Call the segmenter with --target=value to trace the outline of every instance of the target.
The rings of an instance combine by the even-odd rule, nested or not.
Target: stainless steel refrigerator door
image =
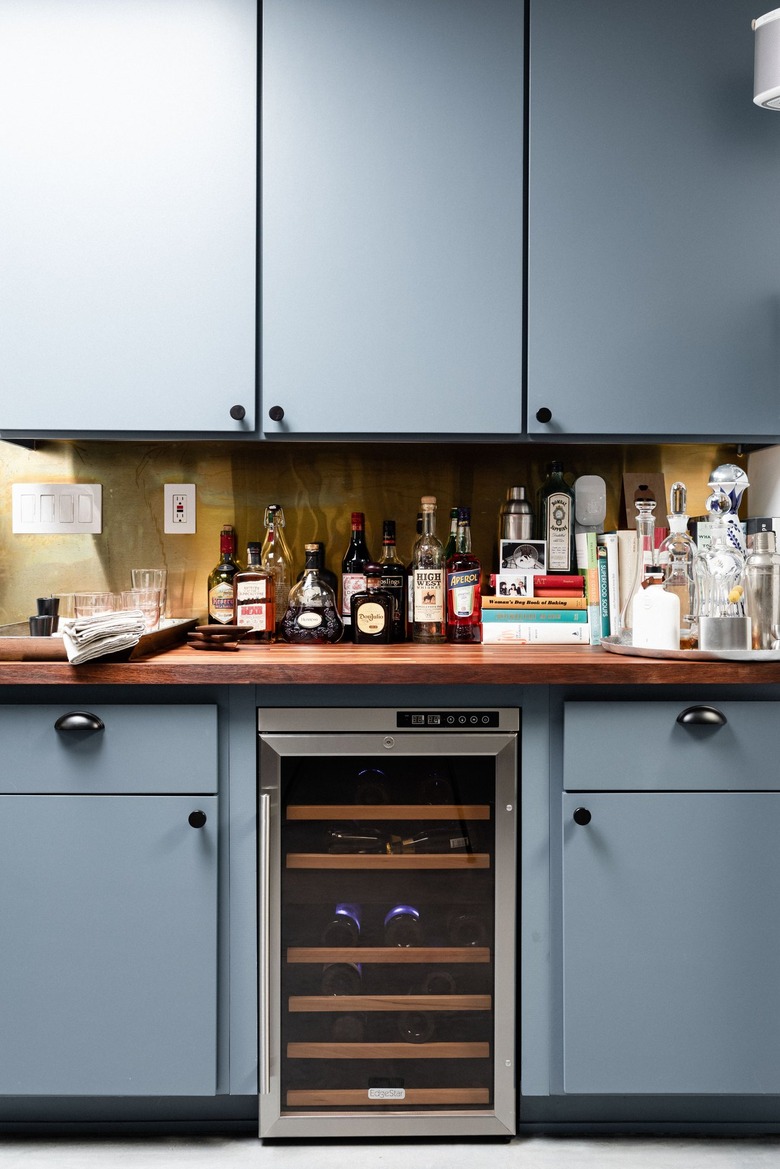
[[[515,961],[517,737],[516,733],[468,732],[405,733],[393,730],[385,733],[265,733],[260,738],[260,1036],[260,1136],[269,1137],[352,1136],[409,1136],[513,1135],[515,1131]],[[415,1108],[415,1102],[393,1105],[374,1097],[371,1103],[365,1087],[342,1097],[348,1102],[340,1107],[289,1107],[283,1082],[283,1020],[286,1016],[282,971],[286,941],[283,935],[282,883],[283,871],[282,778],[284,766],[294,767],[296,760],[316,762],[327,772],[327,761],[363,759],[408,770],[418,760],[443,758],[464,769],[483,767],[476,757],[487,759],[493,788],[490,794],[492,828],[491,855],[486,867],[492,869],[492,1001],[492,1029],[489,1039],[489,1058],[492,1063],[492,1091],[484,1105]],[[355,726],[363,712],[340,711],[343,724]],[[391,864],[407,864],[408,857],[390,858]],[[382,866],[386,857],[378,856],[369,863]],[[327,780],[322,781],[322,799],[327,796]],[[299,725],[306,725],[306,712],[300,712]],[[325,1044],[308,1045],[325,1050]],[[305,857],[303,866],[314,867]]]

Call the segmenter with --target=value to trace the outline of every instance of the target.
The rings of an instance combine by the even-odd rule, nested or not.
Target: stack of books
[[[590,640],[590,634],[584,576],[580,575],[548,575],[533,573],[507,573],[491,576],[496,595],[482,597],[482,629],[483,643],[587,644]]]

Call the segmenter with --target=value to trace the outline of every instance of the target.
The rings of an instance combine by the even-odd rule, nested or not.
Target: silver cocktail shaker
[[[507,489],[506,500],[502,503],[499,515],[499,540],[529,540],[533,538],[534,515],[530,504],[526,498],[525,486],[514,486]]]
[[[776,550],[776,539],[774,530],[754,533],[752,549],[746,560],[745,572],[746,594],[746,612],[752,619],[752,649],[774,649],[780,636],[780,555]]]

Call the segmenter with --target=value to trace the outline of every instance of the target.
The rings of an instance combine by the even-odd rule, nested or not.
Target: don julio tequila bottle
[[[425,496],[421,498],[422,532],[414,547],[413,558],[413,593],[414,597],[412,641],[428,645],[445,642],[445,566],[443,545],[435,533],[436,497]]]

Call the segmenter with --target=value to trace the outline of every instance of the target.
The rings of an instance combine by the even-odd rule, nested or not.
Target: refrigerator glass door
[[[261,871],[267,874],[267,924],[261,961],[264,1002],[261,1014],[261,1135],[504,1134],[514,1132],[514,825],[517,737],[512,734],[391,735],[264,735],[261,740],[261,792],[270,817],[261,834]]]

